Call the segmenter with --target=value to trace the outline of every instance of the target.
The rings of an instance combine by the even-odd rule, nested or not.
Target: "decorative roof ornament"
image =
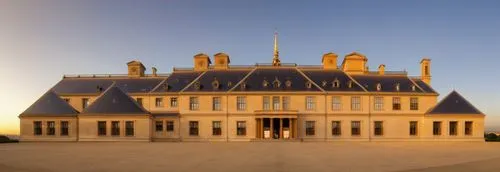
[[[376,86],[377,91],[381,91],[382,88],[380,83],[377,83]]]
[[[274,35],[274,49],[273,58],[272,65],[275,66],[281,66],[281,63],[279,58],[278,41],[278,36],[277,38],[278,34],[276,30],[275,32]]]
[[[273,82],[273,87],[275,88],[279,88],[281,86],[281,82],[279,81],[277,77],[275,77],[275,80]]]
[[[240,86],[241,90],[245,90],[246,88],[246,81],[243,81]]]
[[[211,82],[213,83],[211,83],[214,90],[220,89],[219,88],[220,84],[216,77],[214,77],[214,81]]]
[[[306,88],[310,89],[311,87],[312,89],[312,83],[309,81],[308,80],[305,84]]]
[[[285,82],[285,86],[288,88],[290,88],[292,85],[292,83],[288,78]]]
[[[340,86],[340,83],[338,79],[339,78],[335,78],[333,82],[332,83],[332,87],[337,88],[341,87]]]
[[[262,83],[262,86],[266,88],[268,87],[269,83],[265,78]]]
[[[199,81],[197,81],[194,83],[194,87],[196,90],[200,90],[201,89],[201,85]]]
[[[400,83],[397,83],[395,87],[396,91],[398,91],[399,93],[400,89]]]

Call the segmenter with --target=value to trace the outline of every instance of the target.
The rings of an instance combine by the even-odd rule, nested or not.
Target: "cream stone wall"
[[[89,100],[89,105],[95,101],[98,95],[83,95],[71,96],[65,95],[60,97],[63,99],[69,99],[69,104],[75,109],[80,112],[84,111],[83,110],[83,105],[82,107],[83,100],[81,99],[86,98],[90,99]]]
[[[77,141],[78,135],[78,125],[76,117],[20,117],[20,141]],[[42,135],[34,135],[34,121],[42,121]],[[55,135],[47,135],[47,121],[55,121]],[[61,136],[61,121],[68,121],[69,125],[68,132],[68,136]]]
[[[178,117],[154,117],[152,121],[152,137],[153,141],[180,141],[180,122]],[[158,121],[162,122],[163,126],[163,127],[162,131],[156,131],[156,121]],[[167,131],[167,121],[172,121],[174,125],[173,131]]]
[[[79,115],[79,141],[151,141],[152,131],[152,118],[148,115],[138,115],[134,116],[128,115],[123,115],[119,116],[117,115],[95,116]],[[111,136],[111,121],[120,121],[120,136]],[[134,121],[134,136],[125,136],[125,121]],[[107,128],[106,136],[98,136],[98,127],[97,125],[98,121],[106,121],[106,130]]]
[[[484,115],[467,115],[459,114],[461,115],[447,114],[441,115],[426,115],[424,118],[424,128],[423,130],[425,134],[421,136],[423,140],[445,141],[484,141]],[[457,136],[449,135],[449,121],[457,121],[458,128],[457,131]],[[433,121],[442,121],[441,128],[441,135],[437,136],[433,135]],[[465,129],[464,129],[466,121],[472,121],[473,123],[472,135],[465,135]]]
[[[214,114],[209,115],[207,114],[189,114],[185,115],[182,115],[180,119],[180,133],[182,141],[223,141],[227,140],[227,134],[228,122],[227,124],[228,119],[225,114],[214,115]],[[189,121],[198,121],[198,135],[189,135]],[[221,121],[221,136],[214,136],[212,133],[213,121]]]

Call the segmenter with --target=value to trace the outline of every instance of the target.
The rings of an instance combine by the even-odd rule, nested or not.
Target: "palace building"
[[[230,56],[224,53],[216,53],[212,61],[208,55],[200,54],[194,55],[194,68],[174,68],[171,74],[158,74],[154,67],[151,74],[145,74],[146,67],[139,61],[128,62],[128,75],[82,75],[66,76],[19,116],[20,124],[20,141],[255,141],[278,140],[320,141],[483,141],[485,115],[454,90],[439,102],[437,100],[438,94],[431,86],[431,60],[425,58],[420,61],[421,75],[413,78],[403,71],[385,71],[385,65],[380,65],[377,71],[369,71],[367,65],[368,60],[365,55],[355,52],[346,55],[338,66],[338,56],[334,53],[325,53],[321,59],[321,65],[315,66],[280,63],[277,39],[276,34],[274,40],[274,57],[271,64],[259,64],[246,66],[230,65]]]

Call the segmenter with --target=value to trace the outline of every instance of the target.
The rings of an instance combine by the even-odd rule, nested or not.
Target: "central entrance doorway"
[[[295,138],[293,134],[294,129],[294,125],[293,125],[295,120],[291,118],[258,118],[257,121],[257,138],[266,139],[288,139]]]

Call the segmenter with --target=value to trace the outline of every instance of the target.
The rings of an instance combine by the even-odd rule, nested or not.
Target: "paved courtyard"
[[[299,171],[303,172],[310,171],[419,171],[500,171],[500,143],[455,143],[386,142],[382,143],[322,142],[307,143],[303,142],[251,142],[191,143],[126,143],[114,142],[112,143],[36,143],[0,144],[0,171],[32,171],[36,172],[53,171],[211,171]]]

